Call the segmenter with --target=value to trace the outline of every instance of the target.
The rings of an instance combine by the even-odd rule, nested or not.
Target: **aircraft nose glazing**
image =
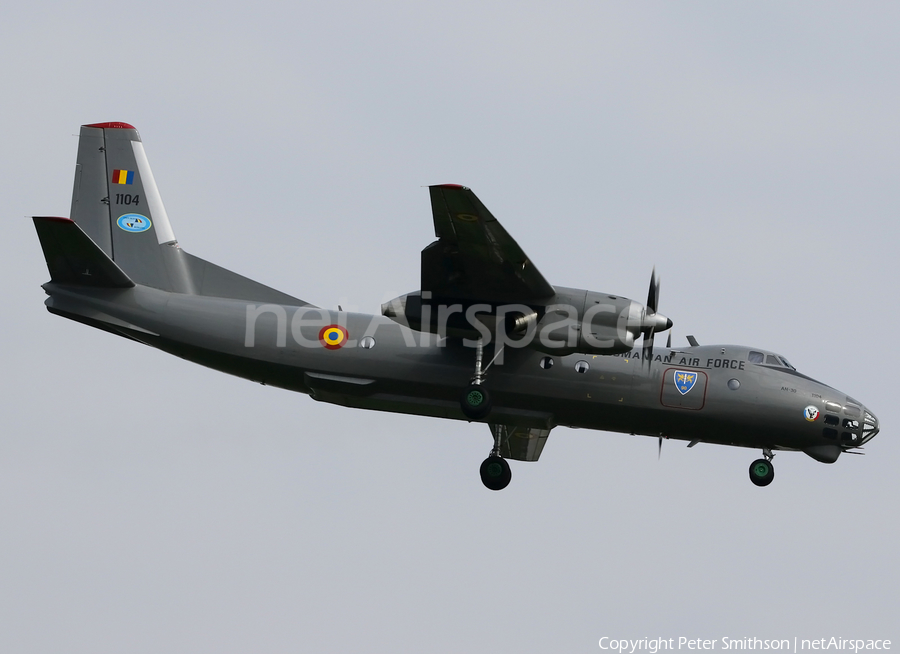
[[[863,434],[860,444],[864,444],[873,438],[879,431],[879,423],[874,414],[867,410],[864,410]]]

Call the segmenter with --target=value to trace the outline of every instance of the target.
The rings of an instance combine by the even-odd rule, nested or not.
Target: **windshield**
[[[769,365],[773,366],[786,367],[792,370],[796,371],[796,368],[783,356],[772,354],[764,354],[763,352],[755,351],[748,351],[748,361],[752,363]]]

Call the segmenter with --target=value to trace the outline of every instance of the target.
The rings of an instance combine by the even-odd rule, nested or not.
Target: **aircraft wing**
[[[506,458],[524,461],[537,461],[549,436],[550,430],[537,428],[519,427],[490,423],[490,429],[495,438],[499,437],[501,455]]]
[[[421,291],[430,291],[434,297],[500,303],[523,303],[552,296],[555,291],[512,238],[469,188],[456,185],[430,186],[430,193],[437,240],[422,251]]]

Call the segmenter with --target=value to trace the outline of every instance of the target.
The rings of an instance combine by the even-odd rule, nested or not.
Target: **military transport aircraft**
[[[802,451],[819,462],[834,463],[842,452],[855,452],[879,432],[878,420],[860,402],[797,371],[784,356],[758,348],[730,345],[701,345],[692,337],[684,348],[655,347],[653,337],[673,324],[657,310],[660,285],[653,274],[646,305],[612,294],[550,285],[496,219],[467,187],[447,184],[429,187],[437,240],[422,250],[420,289],[385,304],[380,317],[319,308],[186,253],[178,245],[137,131],[126,123],[100,123],[81,127],[70,218],[33,218],[52,280],[44,285],[48,311],[240,377],[308,394],[316,400],[354,407],[488,423],[494,444],[480,471],[484,486],[499,491],[511,481],[508,459],[537,461],[555,425],[637,434],[696,443],[714,443],[760,449],[764,456],[751,464],[749,474],[756,486],[767,486],[775,476],[772,461],[775,450]]]

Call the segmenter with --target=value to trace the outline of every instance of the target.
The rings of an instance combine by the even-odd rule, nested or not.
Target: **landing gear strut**
[[[760,487],[769,485],[774,480],[774,467],[772,463],[774,455],[768,447],[763,450],[764,458],[755,460],[751,465],[749,469],[749,475],[752,483]]]
[[[501,437],[505,432],[504,426],[498,426],[494,433],[494,445],[487,459],[484,460],[480,468],[480,473],[483,484],[490,490],[498,491],[504,489],[511,482],[511,471],[508,462],[500,456],[500,445]]]
[[[487,417],[491,409],[491,397],[483,383],[483,372],[482,368],[483,352],[483,339],[479,338],[476,345],[475,373],[471,382],[463,391],[460,401],[461,409],[464,415],[471,420],[479,420]]]

